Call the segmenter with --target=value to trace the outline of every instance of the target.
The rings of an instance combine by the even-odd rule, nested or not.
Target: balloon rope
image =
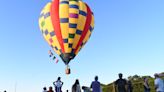
[[[66,65],[66,68],[69,68],[69,65]]]

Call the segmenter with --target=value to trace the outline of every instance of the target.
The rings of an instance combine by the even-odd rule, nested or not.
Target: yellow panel
[[[94,24],[95,20],[94,22],[94,16],[92,14],[92,19],[91,24],[92,28],[94,28]]]
[[[79,6],[80,10],[86,11],[84,12],[87,12],[87,8],[85,3],[81,1],[79,1],[79,4],[80,8]]]
[[[43,21],[43,17],[39,19],[39,26],[40,30],[43,30],[43,27],[41,25]]]
[[[83,31],[83,30],[85,26],[86,20],[86,16],[79,15],[79,18],[77,28],[78,29]]]
[[[73,13],[78,14],[79,12],[79,10],[74,8],[69,8],[69,13]]]
[[[49,3],[45,6],[44,10],[45,14],[47,12],[50,12],[50,9],[51,3]]]
[[[74,39],[71,39],[70,37],[69,42],[70,44],[72,42],[73,44]]]
[[[68,43],[67,45],[64,45],[65,53],[69,53],[70,51],[68,47]],[[64,42],[64,44],[65,44],[65,43]]]
[[[75,28],[69,28],[69,33],[71,34],[75,34],[76,30]]]
[[[79,5],[78,4],[78,2],[76,1],[70,1],[69,4]]]
[[[79,19],[73,18],[69,18],[69,23],[72,23],[77,24],[78,20]]]
[[[68,18],[69,17],[68,12],[68,10],[69,6],[65,4],[60,4],[60,11],[59,12],[60,18]]]
[[[69,24],[67,23],[60,23],[61,30],[62,36],[63,39],[67,39],[68,37],[68,30]]]
[[[69,16],[69,4],[59,4],[59,14],[60,18],[68,18]],[[63,1],[69,1],[67,0],[60,0],[60,2]]]
[[[79,40],[81,36],[77,35],[75,35],[75,38],[73,43],[73,47],[75,50],[77,43],[78,45]],[[76,39],[76,40],[75,41],[75,39]]]

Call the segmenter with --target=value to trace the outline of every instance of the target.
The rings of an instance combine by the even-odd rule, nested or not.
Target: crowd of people
[[[123,79],[123,74],[121,73],[118,74],[119,77],[114,83],[115,86],[114,87],[116,91],[117,92],[133,92],[133,87],[131,81],[127,81],[126,79]],[[82,86],[82,90],[85,92],[102,92],[101,84],[98,80],[98,76],[95,76],[95,80],[92,82],[90,87]],[[154,75],[155,77],[154,83],[156,92],[164,92],[164,80],[161,79],[159,74],[156,74]],[[54,88],[55,88],[55,92],[62,92],[63,81],[62,83],[61,78],[62,77],[58,77],[57,81],[53,82]],[[75,92],[81,92],[81,89],[80,84],[78,79],[76,79],[74,84],[72,86],[72,90],[70,91]],[[151,90],[151,88],[150,88],[148,80],[149,80],[148,78],[144,78],[143,83],[144,92],[150,92]],[[54,92],[53,88],[51,85],[47,91],[47,88],[45,87],[43,88],[43,92]],[[65,91],[68,92],[68,90]],[[163,74],[162,76],[164,76]]]
[[[98,80],[98,76],[96,76],[95,79],[96,80],[91,83],[91,87],[90,88],[85,86],[82,86],[82,90],[85,92],[90,92],[92,89],[92,92],[102,92],[101,85],[99,81]],[[55,88],[55,92],[62,92],[63,81],[62,83],[61,78],[62,77],[58,77],[57,81],[53,82],[54,88]],[[78,79],[76,79],[74,84],[72,86],[72,92],[81,92],[81,89],[80,84]],[[46,87],[43,87],[43,91],[41,92],[54,92],[53,88],[51,85],[48,90]],[[65,91],[68,92],[68,90]]]
[[[115,90],[116,88],[117,92],[133,92],[133,87],[131,81],[128,81],[128,83],[125,79],[121,78],[123,77],[123,74],[120,73],[119,75],[119,79],[115,81],[115,86],[116,84],[115,88],[116,86]],[[161,76],[164,77],[164,75],[156,74],[154,74],[155,79],[154,82],[156,92],[164,92],[164,80],[163,80],[160,78]],[[151,89],[148,82],[148,78],[144,78],[143,82],[144,92],[150,92],[151,90]]]

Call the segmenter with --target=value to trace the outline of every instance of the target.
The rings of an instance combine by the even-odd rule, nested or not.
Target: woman
[[[81,92],[79,81],[77,78],[73,86],[72,87],[72,92]]]
[[[148,82],[148,78],[144,78],[144,92],[150,92],[150,88]]]

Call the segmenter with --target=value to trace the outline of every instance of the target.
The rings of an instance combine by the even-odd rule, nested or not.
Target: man
[[[117,92],[127,92],[126,89],[126,85],[127,83],[125,79],[122,79],[123,75],[124,74],[120,73],[118,74],[119,78],[120,79],[116,80],[115,84],[117,88],[115,88],[119,91]]]
[[[58,92],[62,92],[62,89],[61,91],[63,84],[62,80],[61,82],[61,77],[58,77],[57,81],[53,82],[53,83],[55,87],[55,91]]]
[[[98,76],[96,76],[95,79],[96,80],[91,83],[92,92],[102,92],[100,82],[98,80]]]
[[[155,82],[154,80],[156,92],[164,92],[164,82],[163,81],[158,74],[154,74],[155,78]]]

